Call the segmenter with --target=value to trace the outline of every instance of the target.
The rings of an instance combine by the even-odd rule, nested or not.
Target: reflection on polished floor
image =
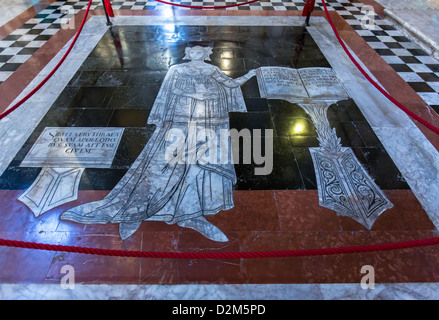
[[[0,122],[0,238],[52,244],[123,250],[191,252],[233,252],[316,249],[389,243],[437,237],[439,224],[439,139],[436,134],[398,109],[365,79],[343,51],[327,21],[319,1],[312,15],[310,26],[304,27],[303,1],[276,1],[272,0],[220,10],[203,10],[174,7],[152,1],[112,1],[115,16],[108,27],[101,1],[94,1],[86,25],[64,64],[34,96]],[[84,290],[95,285],[128,285],[113,295],[121,299],[138,294],[142,285],[171,285],[172,298],[182,298],[172,288],[188,284],[185,299],[202,298],[202,290],[224,290],[225,295],[264,299],[257,286],[265,286],[266,298],[284,299],[300,286],[306,299],[344,298],[343,294],[331,296],[337,287],[358,298],[437,298],[439,250],[436,245],[402,250],[313,257],[262,259],[140,259],[0,247],[0,296],[5,298],[11,285],[26,299],[46,286],[59,289],[66,265],[74,267],[75,281]],[[371,0],[327,1],[331,16],[347,46],[385,90],[419,116],[437,127],[439,123],[439,63],[382,15],[383,7]],[[63,1],[41,0],[0,27],[0,112],[7,110],[46,77],[65,53],[82,20],[88,1]],[[376,287],[385,286],[378,291],[361,289],[362,266],[374,267]],[[374,28],[363,26],[364,6],[375,9]],[[59,297],[78,298],[81,291],[60,291]],[[162,291],[150,289],[149,297],[162,298],[171,297]],[[209,6],[236,2],[180,2]],[[37,286],[26,290],[21,284]],[[220,140],[224,132],[230,137]]]

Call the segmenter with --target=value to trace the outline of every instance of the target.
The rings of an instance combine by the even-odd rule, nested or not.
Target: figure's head
[[[185,52],[185,57],[182,59],[189,60],[193,60],[210,61],[209,57],[212,53],[212,48],[210,47],[195,46],[191,47],[186,47]]]

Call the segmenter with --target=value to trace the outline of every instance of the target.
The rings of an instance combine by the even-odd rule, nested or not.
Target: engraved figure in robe
[[[87,224],[119,223],[120,238],[125,239],[131,236],[139,227],[143,221],[162,221],[195,230],[213,241],[228,241],[226,235],[217,227],[208,221],[205,217],[233,208],[233,186],[236,182],[236,174],[232,161],[202,161],[198,158],[193,161],[188,161],[188,157],[192,157],[206,145],[205,140],[196,138],[190,131],[199,133],[206,129],[220,137],[220,130],[229,130],[229,112],[247,112],[240,86],[256,74],[254,70],[236,79],[230,78],[217,67],[207,62],[213,49],[209,47],[194,46],[185,48],[186,58],[189,62],[171,66],[162,84],[148,119],[148,123],[156,126],[154,133],[126,174],[104,199],[80,205],[68,210],[61,215],[61,219]],[[185,152],[176,152],[174,161],[167,160],[167,151],[175,141],[169,139],[169,133],[177,130],[185,134],[183,144]],[[228,159],[232,159],[230,143],[230,138],[227,144]],[[218,158],[224,150],[217,150]],[[221,144],[217,142],[217,149],[221,148]]]

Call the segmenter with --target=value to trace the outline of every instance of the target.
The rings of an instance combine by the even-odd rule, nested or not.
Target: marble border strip
[[[63,289],[60,284],[0,284],[0,299],[5,300],[137,300],[435,300],[439,299],[439,283],[412,283],[376,284],[374,289],[362,289],[359,283],[345,284],[244,284],[200,285],[196,284],[190,285],[91,285],[75,284],[74,289]]]

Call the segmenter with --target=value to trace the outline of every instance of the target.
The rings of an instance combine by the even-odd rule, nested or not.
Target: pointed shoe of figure
[[[120,223],[119,226],[119,233],[122,240],[125,240],[135,233],[140,226],[142,222],[143,221],[138,221],[136,222],[124,223]]]
[[[211,223],[207,221],[204,217],[195,218],[182,221],[176,224],[182,227],[189,228],[197,231],[207,238],[213,241],[222,242],[227,242],[228,240],[227,236],[217,227]]]

